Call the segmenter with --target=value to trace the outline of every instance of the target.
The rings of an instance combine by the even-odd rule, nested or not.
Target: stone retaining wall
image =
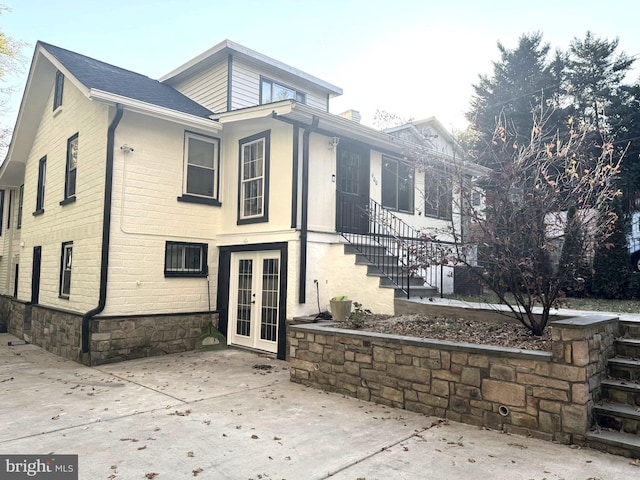
[[[618,318],[610,316],[590,316],[553,322],[553,353],[475,345],[332,328],[331,324],[291,325],[288,336],[291,381],[383,404],[476,425],[568,443],[583,443],[585,434],[590,425],[592,405],[600,399],[600,381],[604,378],[606,359],[614,355],[613,342],[618,333]]]

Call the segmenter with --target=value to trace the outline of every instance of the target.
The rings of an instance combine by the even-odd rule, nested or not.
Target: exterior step
[[[640,440],[640,407],[623,404],[607,402],[602,402],[594,406],[594,413],[597,424],[601,427],[637,435]]]
[[[625,321],[621,321],[620,324],[621,336],[628,338],[633,338],[640,339],[640,321],[631,321],[627,320]]]
[[[344,246],[344,252],[347,254],[363,254],[369,256],[383,256],[387,253],[385,247],[378,245],[373,244],[371,245],[361,245],[357,248],[349,243]]]
[[[617,354],[622,356],[640,358],[640,339],[636,338],[620,338],[615,341],[616,350]]]
[[[375,276],[380,276],[380,286],[392,286],[397,284],[401,285],[407,283],[407,278],[400,279],[397,275],[390,275],[390,278],[381,274]],[[409,277],[409,284],[411,288],[416,287],[421,287],[425,284],[423,278],[419,277]]]
[[[606,379],[601,382],[604,399],[613,402],[630,405],[636,407],[640,407],[640,383],[625,380],[615,379]]]
[[[635,381],[636,380],[640,380],[640,361],[629,359],[616,357],[608,360],[607,364],[610,376],[616,378]]]
[[[615,454],[633,458],[640,458],[640,436],[622,432],[601,430],[586,433],[586,440],[589,447]]]
[[[425,298],[430,297],[434,297],[438,295],[437,289],[433,287],[427,286],[411,286],[409,293],[412,298],[416,297]],[[395,289],[395,298],[406,298],[406,293],[402,291],[399,287],[386,285],[381,285],[380,288],[391,288]]]

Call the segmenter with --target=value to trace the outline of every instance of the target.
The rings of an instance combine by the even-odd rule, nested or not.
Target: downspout
[[[303,138],[302,178],[301,213],[300,255],[299,282],[299,294],[298,303],[302,304],[306,303],[306,287],[307,265],[308,229],[309,168],[310,133],[317,128],[320,119],[314,115],[311,125],[304,129]]]
[[[103,223],[102,242],[99,299],[98,304],[95,308],[85,313],[82,319],[82,354],[88,354],[89,365],[90,363],[90,339],[91,321],[93,317],[104,310],[106,301],[109,254],[111,214],[112,193],[113,185],[113,174],[115,131],[120,122],[123,115],[123,106],[120,104],[116,104],[116,112],[108,128],[107,135],[105,182],[103,209]]]

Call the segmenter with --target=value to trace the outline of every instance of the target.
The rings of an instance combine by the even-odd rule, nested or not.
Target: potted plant
[[[335,296],[330,301],[331,312],[333,321],[338,322],[345,322],[347,318],[351,312],[352,305],[352,301],[347,298],[347,296]]]

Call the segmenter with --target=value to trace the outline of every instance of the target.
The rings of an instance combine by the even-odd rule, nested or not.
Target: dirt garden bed
[[[363,326],[357,330],[397,335],[488,345],[552,352],[551,333],[552,326],[547,327],[542,337],[534,336],[520,324],[507,318],[502,321],[486,322],[461,318],[450,318],[420,314],[398,316],[380,315],[369,315],[364,317]],[[353,323],[348,321],[343,323],[336,323],[335,327],[354,329]]]

